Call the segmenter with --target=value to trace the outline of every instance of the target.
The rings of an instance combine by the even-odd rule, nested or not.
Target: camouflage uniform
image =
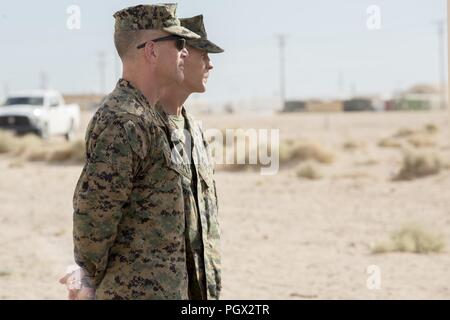
[[[176,143],[172,136],[174,130],[161,106],[150,106],[146,98],[129,81],[121,79],[112,93],[105,99],[88,126],[86,137],[86,162],[74,193],[74,246],[75,260],[87,273],[86,282],[96,288],[96,299],[185,299],[192,298],[219,299],[221,287],[220,264],[220,234],[217,213],[218,207],[213,165],[210,151],[201,129],[187,113],[183,111],[192,140],[192,167],[185,161],[175,161],[172,152]],[[176,5],[164,5],[131,7],[116,13],[116,31],[124,31],[154,28],[189,38],[198,38],[197,34],[181,27],[175,16]]]
[[[183,164],[173,160],[171,153],[173,146],[171,127],[168,123],[166,114],[160,107],[152,108],[143,95],[126,80],[121,79],[116,88],[107,98],[94,116],[87,130],[87,160],[77,185],[74,197],[74,241],[76,262],[87,272],[96,288],[96,299],[189,299],[186,246],[186,214],[198,208],[201,230],[199,237],[202,250],[203,270],[198,270],[198,275],[204,274],[207,299],[218,299],[221,290],[219,228],[217,213],[217,200],[211,155],[208,145],[198,125],[188,116],[189,130],[192,134],[193,151],[192,156],[196,169],[195,175],[198,180],[196,194],[192,191],[189,169]]]

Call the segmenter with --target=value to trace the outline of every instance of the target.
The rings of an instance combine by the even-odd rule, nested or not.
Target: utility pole
[[[7,82],[4,82],[3,85],[3,90],[5,98],[7,95],[8,97],[9,91],[9,87]]]
[[[447,50],[448,55],[447,59],[448,74],[448,78],[449,80],[447,84],[447,93],[450,94],[450,47],[450,0],[447,0],[447,36],[448,52]],[[447,96],[449,103],[449,105],[447,106],[449,114],[449,132],[450,130],[450,96]]]
[[[440,110],[444,110],[446,106],[446,87],[445,83],[446,81],[445,58],[445,20],[441,20],[436,23],[437,27],[438,43],[438,62],[439,80],[440,102]]]
[[[105,92],[105,80],[106,58],[106,54],[104,51],[100,51],[98,54],[98,59],[99,57],[98,64],[99,70],[100,90],[100,94],[102,94],[102,96]]]
[[[285,53],[286,35],[282,34],[277,35],[280,57],[280,95],[282,107],[283,110],[285,105],[286,99],[286,95],[285,86],[286,82],[285,77]]]
[[[9,83],[5,82],[3,84],[3,97],[0,98],[0,104],[4,103],[4,102],[8,96],[9,92],[9,89],[8,84]]]
[[[345,96],[344,89],[344,75],[342,70],[339,70],[338,72],[337,83],[338,95],[339,99],[343,100]]]
[[[41,71],[39,75],[40,77],[40,89],[44,90],[48,89],[48,77],[46,72],[45,71]]]
[[[119,57],[117,53],[115,53],[114,56],[115,62],[114,60],[115,65],[116,81],[119,81],[117,80],[121,77],[120,70],[120,61]]]

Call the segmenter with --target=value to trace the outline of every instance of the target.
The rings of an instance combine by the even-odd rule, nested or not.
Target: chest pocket
[[[182,177],[190,181],[191,177],[190,164],[186,164],[175,150],[172,150],[171,151],[169,147],[163,149],[164,162],[167,168],[171,169],[177,173]]]

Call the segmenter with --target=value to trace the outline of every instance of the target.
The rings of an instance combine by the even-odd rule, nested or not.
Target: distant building
[[[311,112],[342,112],[343,110],[343,103],[340,101],[308,101],[305,107],[306,111]]]
[[[394,99],[389,99],[384,102],[384,110],[387,111],[392,111],[396,110],[396,100]]]
[[[66,95],[63,95],[64,99],[65,100],[67,104],[74,103],[76,103],[81,106],[79,107],[83,110],[90,110],[98,108],[105,96],[102,95],[88,94],[68,95],[70,94]]]
[[[282,112],[341,112],[343,109],[342,102],[338,101],[331,101],[311,100],[303,101],[299,100],[295,101],[287,101],[285,104]]]
[[[306,102],[304,101],[286,101],[283,108],[282,112],[302,112],[306,111],[305,106],[306,106]]]
[[[345,100],[343,103],[343,107],[344,111],[348,112],[361,111],[373,111],[375,110],[374,103],[374,99],[372,98],[353,98],[349,100]]]
[[[438,88],[430,85],[417,85],[399,94],[395,98],[395,110],[437,110],[441,109],[441,100],[442,96]]]

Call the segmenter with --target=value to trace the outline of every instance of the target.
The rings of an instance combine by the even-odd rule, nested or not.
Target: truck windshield
[[[31,105],[42,106],[43,104],[43,98],[41,97],[12,97],[7,99],[4,105],[6,106],[21,105]]]

